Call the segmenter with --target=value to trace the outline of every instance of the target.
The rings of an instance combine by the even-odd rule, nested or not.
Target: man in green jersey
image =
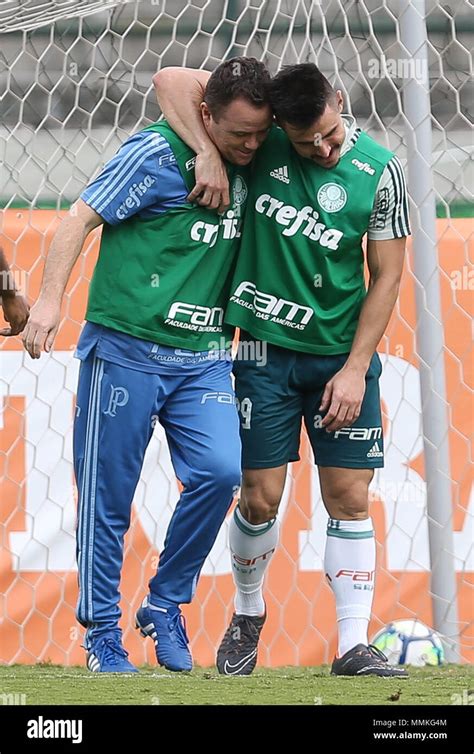
[[[77,544],[79,591],[77,618],[86,629],[87,667],[94,672],[136,672],[123,647],[120,628],[119,588],[124,536],[130,524],[131,505],[146,450],[158,419],[166,434],[173,467],[184,488],[172,516],[160,556],[158,571],[149,582],[149,592],[136,615],[136,628],[153,639],[158,662],[173,671],[191,670],[192,660],[180,605],[191,602],[201,570],[240,482],[240,444],[238,419],[230,376],[231,358],[213,344],[232,337],[234,328],[223,321],[240,240],[240,227],[247,197],[248,163],[267,134],[272,118],[265,87],[270,75],[257,59],[235,59],[218,67],[206,85],[201,124],[206,135],[224,159],[230,187],[231,208],[222,216],[190,203],[186,197],[193,186],[196,155],[165,122],[157,123],[130,137],[100,175],[87,187],[54,236],[47,259],[41,292],[23,336],[26,348],[33,358],[51,349],[60,321],[61,302],[71,270],[89,231],[103,224],[99,256],[90,287],[86,320],[76,352],[81,361],[74,432],[74,465],[79,494]]]
[[[332,673],[338,675],[406,675],[405,670],[390,667],[379,651],[369,645],[367,635],[373,597],[375,566],[375,539],[368,508],[368,490],[375,468],[383,466],[383,442],[378,381],[382,367],[375,349],[386,328],[397,297],[409,227],[405,184],[398,158],[357,128],[353,118],[342,116],[343,98],[312,63],[285,67],[271,82],[270,99],[278,123],[254,159],[247,217],[225,320],[241,328],[245,338],[268,343],[266,367],[251,359],[235,362],[236,392],[240,404],[244,475],[241,498],[229,528],[234,580],[236,585],[235,613],[217,653],[218,671],[231,675],[250,674],[255,666],[258,641],[266,616],[262,590],[264,574],[278,543],[277,509],[282,496],[288,463],[297,460],[301,423],[303,418],[317,464],[323,500],[329,515],[324,565],[327,579],[335,595],[339,640]],[[167,108],[166,98],[158,86],[163,111],[172,117],[175,129],[193,146],[195,119],[185,97],[180,102],[180,119]],[[217,166],[209,167],[215,185],[210,193],[213,204],[226,204],[225,183],[216,185]],[[364,283],[363,236],[367,236],[366,258],[370,276],[368,292]],[[200,190],[209,186],[208,178],[200,173]]]

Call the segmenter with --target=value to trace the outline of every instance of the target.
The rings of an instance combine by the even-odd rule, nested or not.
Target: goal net
[[[223,58],[248,54],[264,60],[272,72],[287,63],[314,61],[343,92],[347,111],[357,117],[358,124],[407,163],[412,126],[403,107],[406,89],[412,79],[429,80],[431,111],[426,117],[432,131],[431,173],[436,200],[437,270],[430,284],[440,293],[440,316],[430,314],[434,327],[441,325],[444,342],[438,365],[445,383],[448,455],[448,517],[436,552],[430,544],[431,521],[423,437],[419,347],[415,331],[420,317],[413,251],[411,242],[398,303],[379,350],[385,367],[381,381],[386,441],[386,465],[373,482],[371,510],[378,540],[378,571],[371,634],[393,619],[417,617],[431,626],[436,603],[458,618],[448,641],[457,633],[462,660],[473,661],[473,497],[469,439],[472,393],[471,330],[473,275],[469,262],[469,241],[472,236],[472,166],[470,64],[474,25],[467,1],[413,3],[426,16],[427,59],[409,55],[399,23],[403,0],[133,0],[126,2],[74,0],[5,0],[0,10],[0,47],[1,243],[13,269],[16,284],[33,302],[38,295],[45,254],[59,218],[127,137],[160,117],[150,78],[162,66],[181,65],[212,70]],[[77,589],[74,536],[76,503],[72,466],[72,423],[78,364],[73,355],[83,321],[87,293],[98,250],[98,234],[89,236],[68,286],[54,352],[34,362],[23,352],[19,338],[1,343],[0,418],[1,499],[0,520],[0,661],[8,663],[47,661],[65,664],[83,663],[82,634],[74,618]],[[307,439],[302,435],[302,460],[290,468],[281,508],[282,538],[266,579],[268,618],[259,659],[265,665],[312,664],[331,661],[336,643],[335,605],[323,571],[326,517]],[[134,499],[132,527],[127,537],[122,586],[122,625],[133,662],[153,661],[152,649],[133,632],[133,616],[154,570],[179,490],[162,430],[157,425]],[[196,663],[209,666],[231,614],[233,590],[225,524],[205,565],[194,602],[185,609]],[[433,592],[433,564],[442,554],[453,567],[456,589],[449,598]],[[410,208],[413,226],[420,225],[419,202],[412,199]]]

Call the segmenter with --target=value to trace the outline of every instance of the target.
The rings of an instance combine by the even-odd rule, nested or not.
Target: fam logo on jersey
[[[232,190],[233,192],[233,201],[234,205],[240,206],[244,203],[246,199],[248,194],[248,190],[245,182],[241,175],[237,175],[234,181]]]
[[[343,187],[333,182],[329,182],[320,187],[317,194],[317,200],[321,208],[330,213],[338,212],[344,207],[347,201],[347,192]]]
[[[306,326],[313,316],[314,312],[312,308],[300,304],[296,302],[278,297],[263,291],[258,290],[253,282],[244,280],[237,287],[231,296],[230,301],[253,312],[257,318],[299,330],[304,330]]]
[[[219,307],[208,307],[177,301],[172,303],[165,320],[165,325],[197,332],[211,332],[218,333],[222,332],[222,326],[224,315],[224,310]]]

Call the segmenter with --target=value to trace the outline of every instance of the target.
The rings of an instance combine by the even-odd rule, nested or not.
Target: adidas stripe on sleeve
[[[115,225],[137,214],[141,215],[150,207],[156,208],[171,198],[176,192],[176,187],[171,185],[170,176],[164,174],[170,171],[170,167],[175,168],[178,182],[182,183],[177,169],[172,151],[167,141],[158,133],[141,131],[127,139],[114,157],[108,162],[95,180],[90,183],[81,195],[82,199],[109,224]]]
[[[383,172],[378,185],[373,209],[370,219],[368,230],[368,239],[373,240],[388,240],[405,237],[411,234],[409,219],[407,189],[403,170],[398,158],[394,156],[387,164]]]

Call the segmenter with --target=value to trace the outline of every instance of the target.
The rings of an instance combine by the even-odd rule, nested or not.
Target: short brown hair
[[[257,107],[262,107],[269,103],[268,87],[270,80],[270,74],[263,63],[252,57],[234,57],[220,64],[213,72],[207,83],[204,99],[214,120],[218,120],[223,109],[236,99],[241,98],[246,100]]]
[[[298,129],[308,128],[321,117],[328,103],[336,102],[336,92],[328,80],[314,63],[303,63],[284,67],[273,79],[270,85],[270,101],[274,114],[280,124],[286,123]]]

